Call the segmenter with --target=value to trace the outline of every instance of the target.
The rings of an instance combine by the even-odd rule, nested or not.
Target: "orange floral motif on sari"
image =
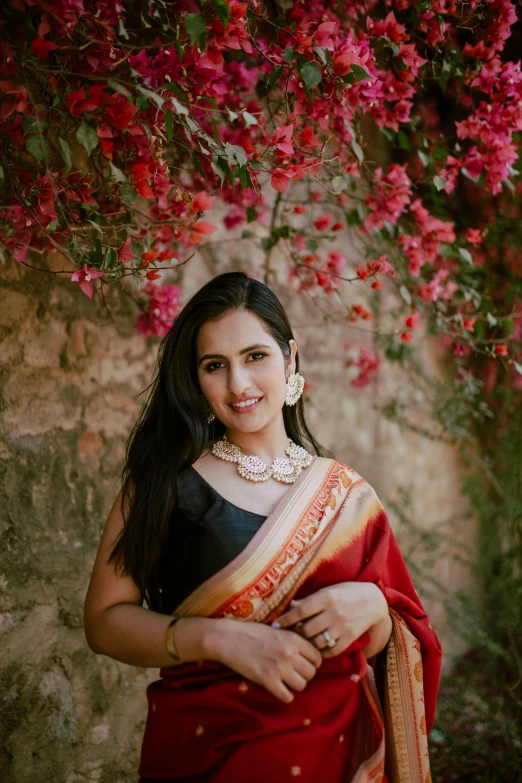
[[[179,780],[188,783],[267,783],[284,783],[298,777],[301,783],[385,783],[429,783],[427,736],[433,722],[441,659],[441,648],[417,595],[379,499],[371,486],[351,468],[335,460],[317,457],[284,496],[242,553],[223,569],[197,588],[174,612],[182,616],[228,617],[238,621],[270,622],[284,612],[292,597],[303,598],[329,585],[347,581],[375,582],[386,597],[394,627],[387,648],[369,666],[363,652],[370,638],[367,632],[342,654],[325,660],[302,692],[295,692],[292,704],[283,704],[265,689],[215,661],[179,664],[160,671],[162,679],[148,687],[149,710],[139,771],[144,780]]]

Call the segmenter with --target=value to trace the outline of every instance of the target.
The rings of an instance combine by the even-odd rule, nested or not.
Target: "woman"
[[[430,781],[427,736],[433,722],[441,656],[440,645],[417,596],[380,501],[371,486],[350,467],[327,456],[306,427],[297,346],[282,305],[267,286],[240,273],[226,273],[208,282],[185,306],[160,347],[158,373],[148,401],[129,442],[122,489],[110,513],[97,556],[85,604],[86,637],[93,650],[129,664],[160,668],[161,680],[148,686],[149,708],[139,770],[143,780],[224,783],[277,783],[298,778],[304,783],[348,783],[352,781]]]

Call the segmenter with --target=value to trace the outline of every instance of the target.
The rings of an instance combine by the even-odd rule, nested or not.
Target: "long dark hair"
[[[122,503],[125,524],[109,558],[124,572],[131,576],[151,609],[161,611],[161,594],[158,581],[158,565],[168,540],[170,518],[175,500],[176,475],[191,465],[224,433],[224,426],[217,418],[210,426],[207,422],[208,409],[197,378],[196,343],[199,330],[205,322],[219,319],[229,312],[239,308],[249,310],[261,319],[287,359],[291,356],[289,340],[293,338],[291,327],[281,303],[269,287],[241,272],[232,272],[218,275],[201,288],[185,305],[159,347],[156,375],[150,387],[150,393],[139,418],[127,442],[126,460],[122,473]],[[283,406],[283,415],[286,432],[293,441],[320,456],[332,456],[312,437],[305,420],[302,396],[295,406]],[[296,372],[299,368],[299,358],[296,354]]]

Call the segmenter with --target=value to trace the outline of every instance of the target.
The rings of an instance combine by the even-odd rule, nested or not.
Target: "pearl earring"
[[[304,388],[304,377],[298,373],[294,373],[289,376],[286,386],[286,394],[285,403],[289,406],[295,405],[301,396]]]
[[[208,402],[204,396],[202,396],[207,413],[207,423],[210,424],[214,421],[216,417],[214,413],[212,411],[208,403]]]

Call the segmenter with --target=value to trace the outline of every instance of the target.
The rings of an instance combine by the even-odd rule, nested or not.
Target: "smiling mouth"
[[[230,404],[230,407],[236,412],[244,412],[249,411],[256,407],[263,398],[260,397],[249,400],[235,404]]]

